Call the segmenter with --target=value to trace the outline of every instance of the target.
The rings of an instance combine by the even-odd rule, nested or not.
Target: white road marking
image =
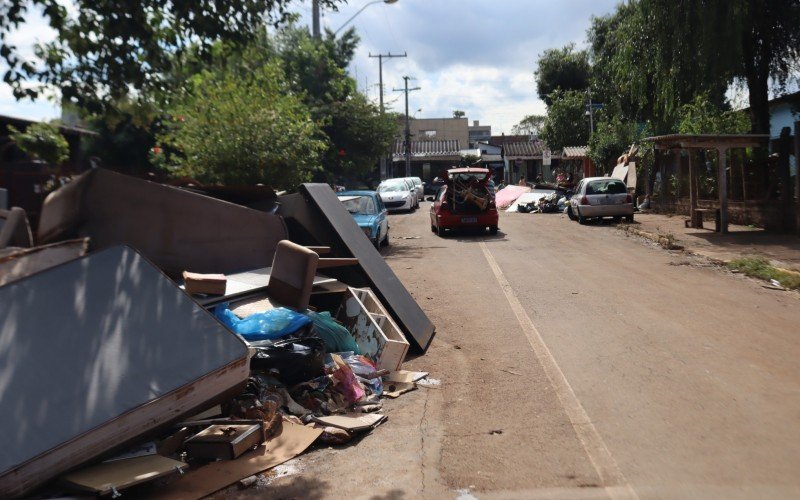
[[[484,242],[480,242],[480,247],[524,333],[535,355],[541,364],[592,464],[611,498],[639,498],[636,493],[627,481],[570,385],[543,339],[514,292],[505,276]]]

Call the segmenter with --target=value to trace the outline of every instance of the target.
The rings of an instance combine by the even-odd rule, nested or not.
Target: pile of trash
[[[426,373],[400,370],[410,346],[423,353],[435,334],[431,324],[327,186],[303,185],[301,194],[281,198],[283,214],[274,209],[259,211],[174,188],[97,170],[48,196],[35,235],[28,229],[29,246],[0,249],[0,399],[0,419],[15,432],[0,433],[0,498],[49,497],[83,493],[118,496],[131,487],[151,498],[195,498],[205,496],[301,454],[313,444],[344,444],[384,423],[383,402],[413,390]],[[289,241],[289,224],[301,235],[324,234],[338,247],[302,245]]]

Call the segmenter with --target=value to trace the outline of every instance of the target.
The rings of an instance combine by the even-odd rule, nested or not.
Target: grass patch
[[[764,257],[742,257],[744,258],[734,259],[726,265],[730,268],[742,272],[748,276],[759,278],[768,281],[774,279],[781,283],[782,286],[789,289],[800,289],[800,273],[797,273],[776,268]]]

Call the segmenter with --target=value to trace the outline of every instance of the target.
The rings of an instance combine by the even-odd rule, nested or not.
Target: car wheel
[[[614,223],[619,223],[622,219],[622,217],[620,216],[614,216],[612,219]]]
[[[437,226],[436,228],[436,232],[437,236],[442,237],[444,237],[445,233],[445,229],[440,226]]]
[[[632,214],[629,215],[625,217],[626,222],[631,223],[635,222],[634,221],[634,215]]]
[[[388,229],[387,232],[381,244],[384,246],[389,246],[390,242]]]
[[[379,249],[380,247],[381,237],[380,232],[379,230],[373,243],[376,249]]]
[[[569,219],[574,221],[578,219],[577,218],[574,214],[571,207],[568,207],[567,210],[567,214]]]
[[[579,224],[584,225],[587,223],[587,218],[581,215],[579,211],[578,213],[578,220]]]
[[[431,232],[435,233],[437,232],[436,228],[432,223],[430,227],[431,228]]]
[[[498,233],[498,226],[490,226],[489,230],[490,234],[495,235]]]

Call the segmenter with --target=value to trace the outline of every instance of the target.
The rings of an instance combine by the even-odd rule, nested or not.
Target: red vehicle
[[[488,228],[492,235],[498,232],[499,215],[495,205],[494,194],[489,186],[491,174],[489,169],[468,167],[451,169],[447,171],[447,180],[445,185],[441,187],[430,209],[431,230],[441,237],[448,230],[463,228]]]

